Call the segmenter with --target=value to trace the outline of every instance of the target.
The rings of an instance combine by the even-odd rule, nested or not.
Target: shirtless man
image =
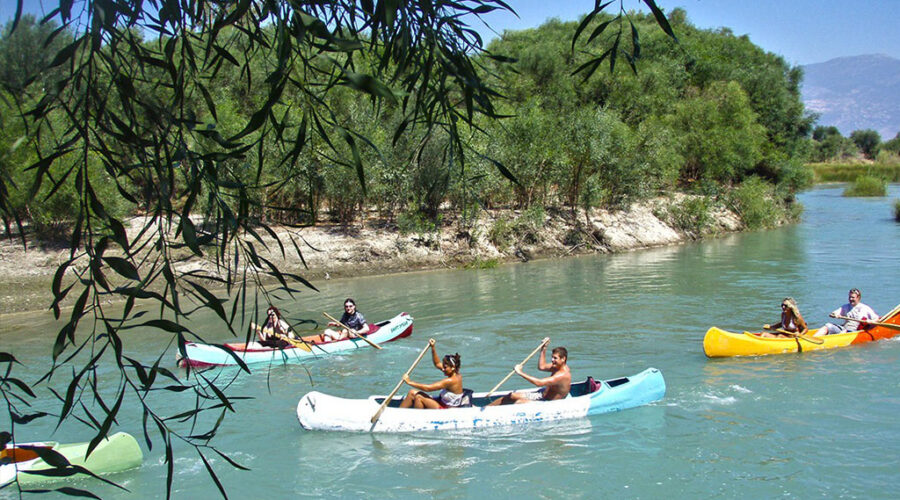
[[[547,348],[545,343],[541,350],[538,360],[538,366],[539,370],[552,373],[549,377],[539,379],[524,373],[521,364],[515,366],[515,372],[526,380],[543,389],[533,392],[513,392],[490,403],[489,406],[493,405],[526,403],[534,401],[548,401],[566,398],[569,393],[571,382],[571,374],[567,362],[567,350],[563,347],[557,347],[553,349],[550,363],[545,362],[545,355]]]

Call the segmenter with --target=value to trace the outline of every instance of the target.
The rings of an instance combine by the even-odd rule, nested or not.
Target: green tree
[[[878,152],[881,142],[881,138],[877,131],[869,129],[862,130],[857,130],[851,133],[850,138],[853,142],[868,159],[874,159]]]
[[[676,105],[674,113],[667,118],[667,123],[679,136],[684,164],[681,171],[681,181],[689,184],[698,181],[738,182],[749,172],[763,156],[763,146],[766,140],[764,127],[758,123],[747,96],[736,82],[714,82],[703,92]]]
[[[858,150],[856,145],[852,140],[843,137],[837,128],[833,126],[818,126],[813,130],[812,139],[813,144],[810,154],[810,160],[820,162],[846,158],[854,155]]]
[[[885,142],[881,145],[881,150],[887,151],[891,152],[895,154],[900,154],[900,132],[898,132],[896,136],[892,139]]]

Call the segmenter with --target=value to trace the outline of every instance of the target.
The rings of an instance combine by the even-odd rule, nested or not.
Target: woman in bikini
[[[772,325],[764,325],[764,329],[771,330],[775,330],[780,329],[800,335],[805,335],[808,330],[807,324],[800,313],[796,301],[790,297],[786,297],[781,303],[782,312],[780,322]],[[764,332],[759,334],[762,337],[780,337],[789,338],[794,336],[776,332]]]
[[[445,378],[432,384],[424,384],[411,381],[408,375],[404,375],[403,381],[412,388],[401,403],[399,408],[435,409],[462,406],[464,398],[464,394],[460,369],[460,357],[458,353],[451,355],[446,355],[440,361],[436,352],[434,339],[429,339],[434,366],[444,374]],[[431,397],[428,392],[440,390],[438,397]]]

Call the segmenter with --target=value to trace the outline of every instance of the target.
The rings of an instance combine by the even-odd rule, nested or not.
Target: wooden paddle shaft
[[[852,321],[878,326],[899,330],[900,330],[900,325],[898,325],[876,321],[855,319],[853,318],[837,315],[834,318]]]
[[[338,320],[333,317],[326,312],[322,312],[324,316],[333,321],[342,327],[348,330],[348,335],[352,329],[342,323]],[[365,336],[361,334],[357,336],[372,346],[378,349],[383,349],[382,347],[366,338]]]
[[[791,332],[783,329],[775,329],[770,327],[766,329],[774,331],[778,333],[784,334],[794,338],[798,338],[816,344],[820,344],[824,343],[824,340],[819,338],[813,337],[795,332]]]
[[[524,365],[526,363],[541,349],[545,347],[549,343],[549,339],[542,341],[540,345],[527,356],[520,364]],[[492,389],[488,393],[485,397],[488,398],[503,384],[515,373],[515,369],[514,369]]]
[[[409,375],[421,360],[432,344],[429,342],[416,359],[392,391],[385,399],[377,411],[370,420],[372,424],[376,423],[385,408],[400,388],[404,382],[403,379]]]
[[[283,340],[287,342],[294,347],[306,351],[311,352],[311,348],[305,341],[299,340],[294,339],[289,336],[276,333],[274,335],[278,338]]]

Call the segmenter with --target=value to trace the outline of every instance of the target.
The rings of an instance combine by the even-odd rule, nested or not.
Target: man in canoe
[[[344,302],[344,312],[339,321],[340,322],[330,321],[327,325],[336,329],[328,328],[321,334],[302,338],[305,342],[327,342],[340,340],[352,337],[356,337],[368,333],[370,329],[364,317],[356,308],[356,304],[354,298],[347,298]]]
[[[861,302],[861,293],[858,288],[854,288],[849,291],[848,298],[849,303],[842,306],[828,315],[833,318],[840,317],[849,318],[841,327],[832,323],[828,323],[816,332],[815,336],[829,335],[859,330],[860,322],[871,321],[877,321],[879,317],[872,308],[866,305]]]
[[[543,343],[538,360],[538,370],[550,372],[551,376],[539,379],[524,373],[521,363],[515,366],[515,372],[530,383],[543,389],[533,392],[512,392],[492,402],[487,406],[527,403],[534,401],[550,401],[565,398],[569,393],[571,382],[571,373],[567,363],[567,351],[565,347],[557,347],[553,349],[550,363],[546,362],[545,357],[548,343]]]

